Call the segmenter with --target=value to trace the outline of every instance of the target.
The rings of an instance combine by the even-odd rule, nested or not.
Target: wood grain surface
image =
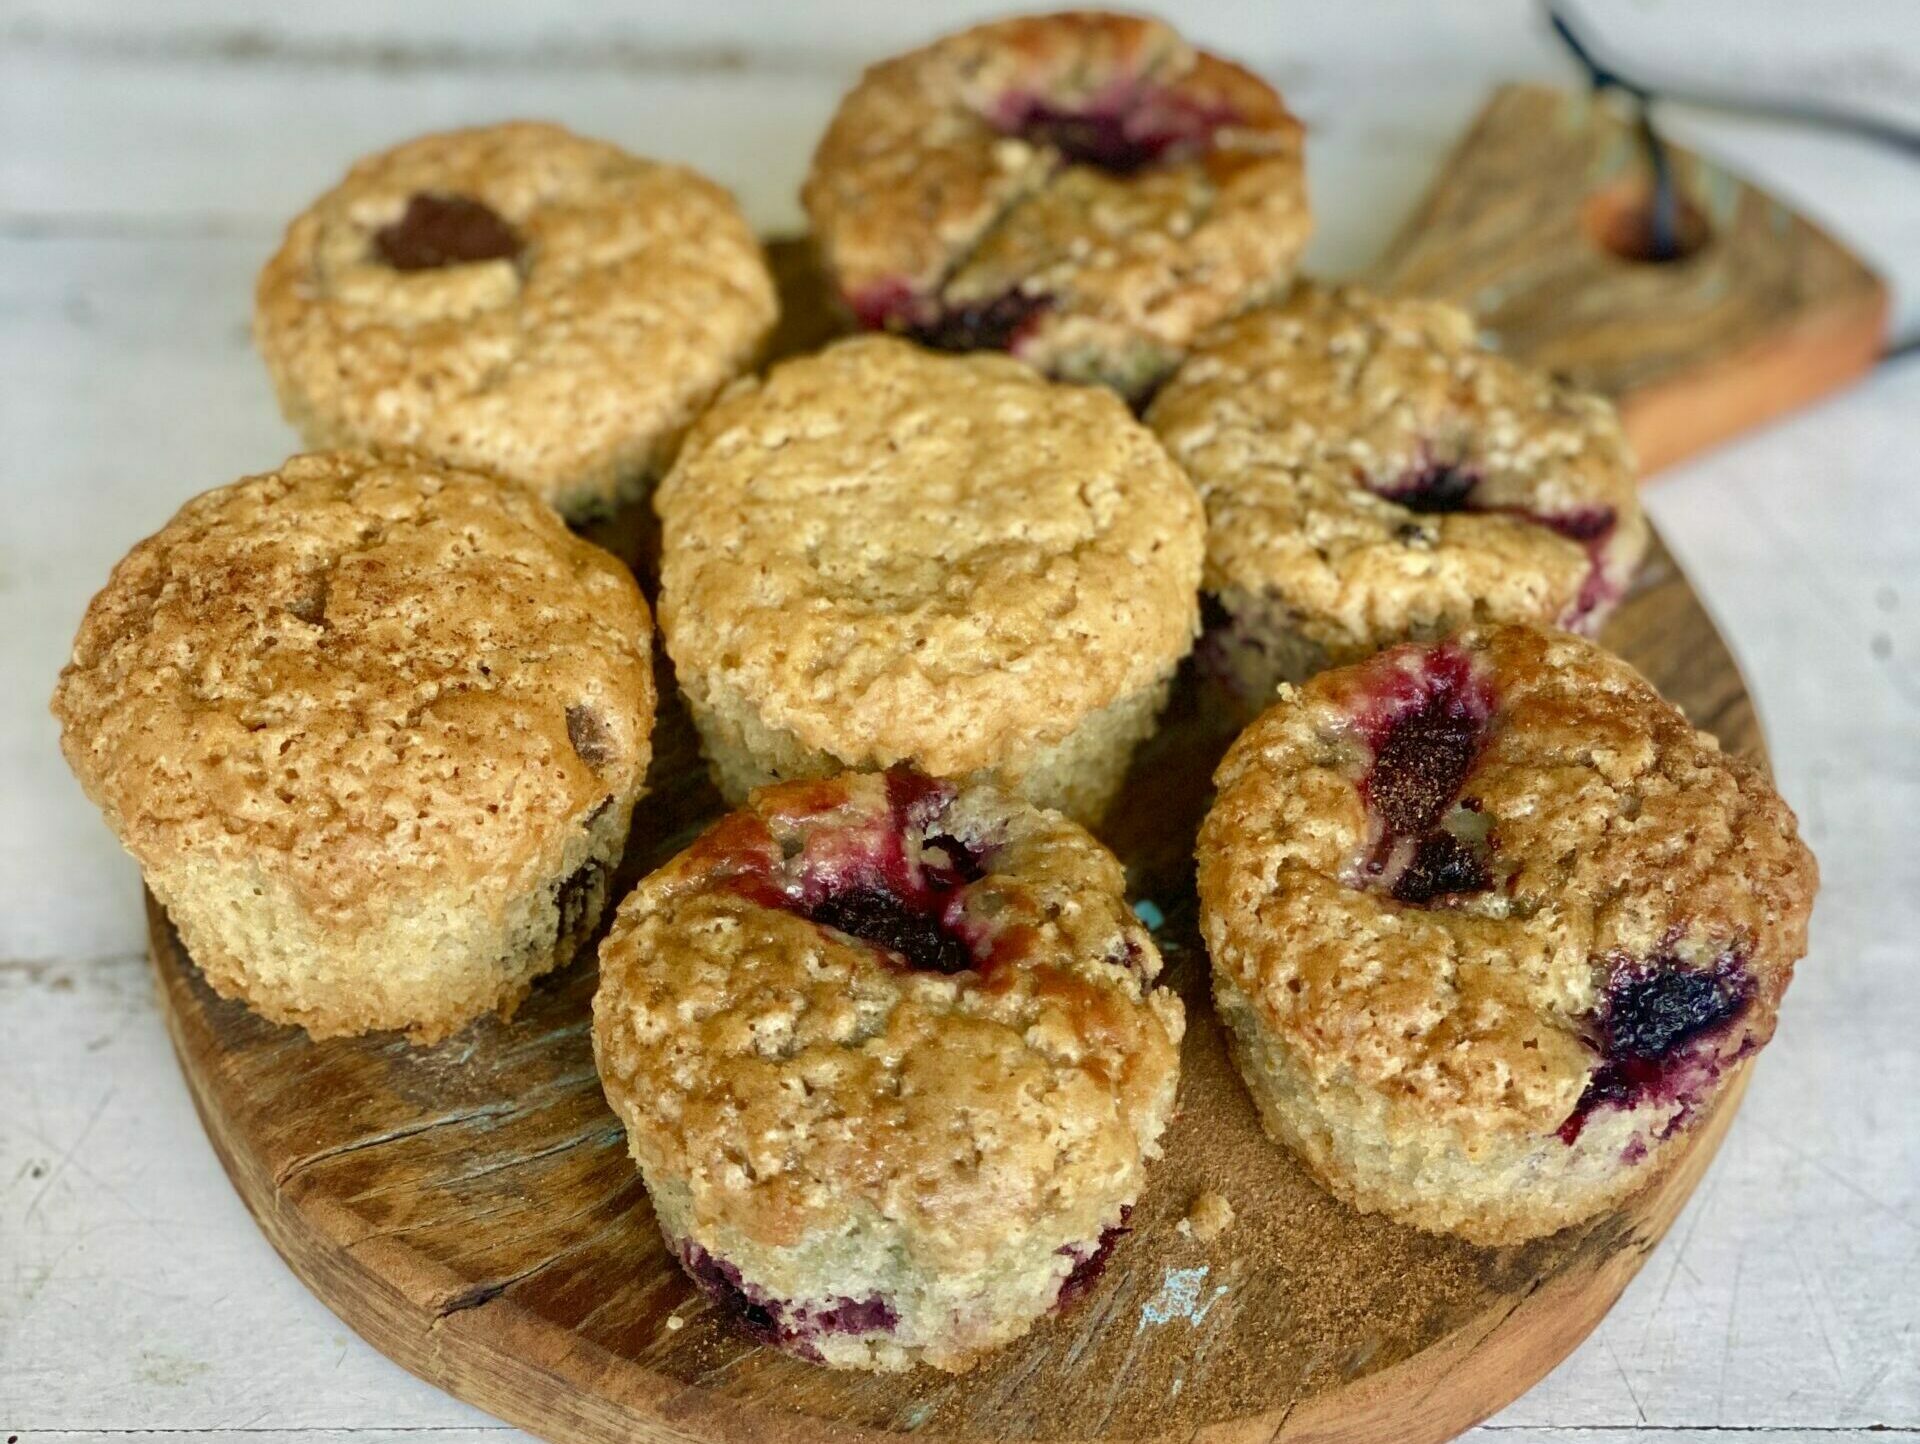
[[[291,216],[362,154],[410,134],[512,114],[543,117],[715,176],[768,232],[800,224],[796,192],[815,138],[862,65],[985,12],[984,0],[887,7],[851,0],[812,4],[487,7],[366,0],[268,10],[227,0],[18,0],[0,24],[0,374],[11,508],[0,565],[11,625],[0,634],[0,763],[10,805],[0,816],[0,1003],[10,1049],[0,1073],[0,1423],[26,1443],[503,1444],[525,1436],[392,1365],[317,1302],[265,1243],[207,1146],[157,1010],[137,873],[59,761],[45,700],[82,610],[115,561],[195,492],[275,463],[294,447],[246,339],[252,280]],[[1920,1435],[1920,1052],[1920,851],[1912,847],[1920,699],[1920,496],[1909,480],[1920,407],[1920,364],[1907,360],[1827,404],[1701,458],[1647,490],[1649,506],[1753,685],[1777,772],[1827,873],[1810,952],[1727,1140],[1686,1211],[1599,1328],[1548,1378],[1472,1433],[1481,1444],[1777,1444],[1790,1438],[1856,1444]],[[1576,83],[1532,0],[1459,5],[1248,6],[1241,0],[1195,0],[1178,18],[1193,37],[1277,82],[1310,129],[1316,272],[1345,276],[1381,252],[1499,80]],[[1863,0],[1806,14],[1731,0],[1581,0],[1577,14],[1623,68],[1761,95],[1810,95],[1920,116],[1920,9],[1907,0]],[[1659,109],[1669,133],[1807,211],[1890,276],[1899,334],[1920,327],[1920,191],[1899,151],[1670,102]]]
[[[156,905],[149,912],[164,1015],[207,1132],[247,1205],[297,1274],[352,1327],[404,1366],[494,1413],[557,1441],[690,1440],[777,1444],[897,1436],[953,1441],[1443,1439],[1508,1402],[1550,1369],[1598,1322],[1692,1190],[1731,1118],[1738,1091],[1699,1129],[1693,1149],[1630,1208],[1526,1247],[1486,1249],[1418,1233],[1338,1205],[1263,1137],[1209,1006],[1192,889],[1192,844],[1231,711],[1185,675],[1158,734],[1142,749],[1104,836],[1128,865],[1131,890],[1165,912],[1160,941],[1190,1014],[1177,1116],[1127,1236],[1095,1295],[965,1376],[836,1374],[752,1345],[695,1290],[667,1251],[593,1069],[587,1022],[595,975],[590,952],[537,988],[512,1023],[489,1020],[430,1050],[387,1037],[316,1044],[212,996]],[[1738,671],[1685,580],[1658,546],[1605,638],[1728,747],[1758,755],[1759,733]],[[682,848],[720,810],[663,658],[654,762],[617,892]],[[775,353],[806,348],[831,331],[801,246],[774,247],[788,317]],[[1239,1217],[1207,1245],[1176,1229],[1201,1190],[1227,1196]],[[593,531],[647,575],[653,533],[642,510]]]
[[[1884,348],[1889,301],[1887,287],[1867,266],[1808,219],[1731,173],[1681,148],[1671,152],[1690,250],[1678,259],[1656,263],[1627,256],[1645,213],[1646,183],[1633,129],[1604,101],[1548,87],[1514,85],[1498,90],[1441,170],[1431,190],[1364,280],[1381,290],[1451,299],[1471,310],[1508,352],[1614,397],[1646,473],[1657,470],[1796,408],[1862,376]]]
[[[1206,967],[1195,930],[1190,846],[1225,731],[1203,688],[1184,679],[1161,732],[1142,751],[1106,836],[1128,863],[1132,888],[1167,914],[1158,936],[1189,1012],[1179,1104],[1165,1151],[1099,1290],[967,1376],[837,1374],[752,1345],[698,1294],[667,1251],[593,1069],[587,1023],[595,974],[590,953],[539,986],[511,1024],[489,1020],[430,1050],[387,1037],[316,1044],[213,996],[151,903],[152,942],[166,1020],[205,1126],[240,1193],[288,1263],[349,1325],[404,1366],[504,1418],[554,1440],[798,1444],[908,1434],[924,1440],[1440,1440],[1507,1403],[1557,1363],[1599,1320],[1687,1198],[1730,1119],[1737,1092],[1701,1128],[1687,1158],[1629,1209],[1526,1247],[1488,1249],[1417,1233],[1335,1203],[1262,1136],[1206,998]],[[1737,670],[1683,578],[1659,549],[1605,638],[1731,748],[1757,754],[1758,730]],[[659,720],[650,792],[637,814],[622,887],[684,846],[719,809],[677,699]],[[1239,1218],[1209,1245],[1176,1229],[1199,1190],[1223,1193]]]

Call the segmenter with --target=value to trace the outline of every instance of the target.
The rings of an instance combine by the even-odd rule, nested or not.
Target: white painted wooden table
[[[152,1433],[383,1441],[414,1433],[499,1438],[505,1428],[410,1377],[357,1341],[295,1282],[254,1229],[202,1138],[151,1001],[136,877],[60,765],[44,704],[83,604],[114,560],[193,492],[276,462],[292,447],[246,340],[252,277],[286,219],[359,153],[426,128],[520,114],[551,116],[641,151],[696,163],[735,188],[762,227],[795,227],[794,191],[813,139],[860,62],[963,19],[978,6],[660,4],[618,12],[584,1],[496,8],[361,0],[296,8],[0,1],[0,899],[0,1430],[23,1441]],[[1826,871],[1812,949],[1729,1142],[1698,1197],[1603,1327],[1555,1375],[1480,1431],[1489,1438],[1883,1437],[1920,1434],[1920,391],[1918,359],[1890,365],[1853,393],[1671,475],[1649,494],[1652,510],[1745,663],[1772,744],[1774,764]],[[1361,265],[1387,237],[1491,82],[1511,77],[1571,78],[1524,4],[1213,4],[1183,7],[1190,30],[1271,75],[1309,122],[1320,272]],[[1816,7],[1742,0],[1589,0],[1585,13],[1621,56],[1700,79],[1822,95],[1920,122],[1920,2],[1832,0]],[[1920,330],[1920,167],[1861,143],[1675,109],[1670,128],[1798,200],[1897,278],[1897,330]]]

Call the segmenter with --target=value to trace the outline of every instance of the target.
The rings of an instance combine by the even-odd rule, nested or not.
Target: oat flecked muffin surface
[[[1124,900],[1121,864],[1078,826],[986,783],[959,788],[902,768],[766,788],[630,894],[604,944],[594,1012],[595,1058],[671,1248],[696,1281],[756,1337],[799,1356],[839,1367],[898,1370],[920,1362],[956,1372],[1092,1289],[1138,1195],[1175,1097],[1184,1014],[1172,991],[1154,987],[1161,958]]]
[[[829,278],[862,324],[902,331],[943,349],[1004,349],[1054,375],[1102,382],[1138,398],[1171,369],[1197,330],[1287,286],[1310,231],[1299,124],[1268,85],[1229,61],[1195,50],[1158,20],[1089,11],[1016,18],[971,29],[873,67],[843,102],[815,155],[802,195]]]
[[[700,419],[655,499],[663,524],[661,629],[723,793],[737,803],[753,785],[909,761],[938,776],[995,773],[1037,802],[1094,820],[1117,788],[1134,744],[1151,731],[1173,673],[1195,634],[1203,520],[1192,487],[1114,395],[1096,388],[1058,385],[1001,356],[940,357],[894,338],[861,337],[777,367],[764,381],[742,382]]]
[[[1277,683],[1356,659],[1400,640],[1433,638],[1472,622],[1522,622],[1594,634],[1625,590],[1645,549],[1648,533],[1637,501],[1633,460],[1610,404],[1477,346],[1470,317],[1450,305],[1303,286],[1286,303],[1250,312],[1211,331],[1151,406],[1146,419],[1199,486],[1209,517],[1205,589],[1219,610],[1206,642],[1207,656],[1259,703]]]
[[[1218,771],[1219,796],[1200,833],[1198,886],[1217,1003],[1266,1128],[1343,1200],[1421,1227],[1499,1244],[1549,1233],[1622,1202],[1680,1152],[1742,1062],[1771,1038],[1781,997],[1804,947],[1817,870],[1787,807],[1756,767],[1719,751],[1625,663],[1573,635],[1510,625],[1476,629],[1439,644],[1407,644],[1288,690],[1234,745]]]
[[[726,382],[753,363],[777,315],[773,285],[757,242],[728,193],[686,168],[648,161],[549,124],[519,122],[426,136],[363,160],[295,221],[258,282],[254,330],[284,410],[312,446],[403,446],[528,483],[572,517],[603,511],[640,495],[664,467],[687,424]]]
[[[130,852],[214,989],[319,1037],[401,1028],[427,1042],[488,1011],[511,1009],[535,977],[568,959],[598,918],[646,771],[654,706],[648,612],[633,579],[613,558],[576,538],[531,491],[426,461],[349,452],[312,455],[198,497],[124,559],[86,613],[53,701],[68,762]]]

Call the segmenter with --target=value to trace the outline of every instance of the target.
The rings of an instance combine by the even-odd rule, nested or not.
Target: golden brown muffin
[[[663,525],[661,629],[722,791],[733,801],[766,782],[911,761],[937,776],[996,775],[1039,803],[1095,820],[1119,785],[1133,746],[1151,731],[1173,673],[1195,634],[1203,520],[1191,486],[1115,396],[1096,388],[1057,385],[1000,356],[939,357],[896,339],[865,336],[777,367],[764,381],[741,382],[699,421],[655,499]]]
[[[1088,10],[1012,19],[973,28],[872,68],[843,102],[816,154],[802,196],[830,279],[861,324],[901,331],[946,350],[1000,349],[1067,379],[1100,381],[1138,399],[1171,369],[1197,330],[1249,304],[1284,291],[1310,232],[1299,124],[1269,87],[1239,66],[1192,48],[1158,20]]]
[[[686,426],[726,383],[753,363],[776,318],[775,290],[758,245],[728,193],[690,170],[644,160],[552,125],[520,122],[426,136],[364,160],[295,221],[258,282],[254,335],[288,417],[312,446],[400,445],[530,484],[571,517],[603,511],[642,494],[665,466]]]
[[[1211,331],[1153,403],[1146,420],[1199,487],[1209,518],[1205,588],[1218,610],[1205,655],[1262,706],[1279,680],[1299,681],[1322,667],[1350,662],[1400,640],[1433,638],[1475,621],[1525,622],[1595,634],[1630,581],[1647,543],[1631,455],[1610,404],[1478,347],[1467,313],[1438,302],[1378,299],[1360,291],[1302,287],[1285,304],[1252,311]]]
[[[416,459],[348,452],[307,456],[197,498],[123,560],[88,609],[53,701],[68,762],[141,868],[213,988],[318,1038],[400,1027],[428,1042],[491,1010],[511,1010],[534,978],[568,959],[597,921],[647,768],[654,705],[648,612],[632,578],[613,558],[571,535],[551,509],[526,489]]]
[[[1741,1064],[1768,1041],[1795,962],[1802,956],[1818,872],[1787,807],[1760,772],[1697,731],[1624,662],[1572,635],[1512,626],[1476,629],[1438,644],[1407,644],[1291,689],[1236,742],[1218,771],[1219,795],[1199,839],[1202,932],[1213,960],[1215,997],[1266,1128],[1342,1199],[1420,1227],[1499,1244],[1553,1232],[1622,1202],[1679,1153]]]
[[[627,897],[601,950],[601,985],[594,1004],[595,1055],[609,1100],[623,1121],[669,1245],[703,1288],[764,1342],[840,1368],[901,1369],[919,1361],[958,1372],[1092,1287],[1141,1187],[1175,1097],[1184,1014],[1177,997],[1154,986],[1161,958],[1124,900],[1122,866],[1079,827],[986,784],[961,788],[901,769],[765,788]]]

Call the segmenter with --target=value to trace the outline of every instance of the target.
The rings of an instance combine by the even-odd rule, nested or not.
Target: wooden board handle
[[[1669,147],[1683,208],[1686,255],[1666,262],[1634,259],[1648,196],[1643,164],[1631,126],[1606,101],[1545,87],[1515,85],[1496,91],[1383,258],[1360,279],[1379,291],[1447,298],[1467,307],[1508,352],[1615,398],[1646,473],[1652,472],[1844,386],[1869,368],[1883,348],[1888,310],[1887,286],[1863,262],[1811,222],[1743,180],[1695,154]]]

